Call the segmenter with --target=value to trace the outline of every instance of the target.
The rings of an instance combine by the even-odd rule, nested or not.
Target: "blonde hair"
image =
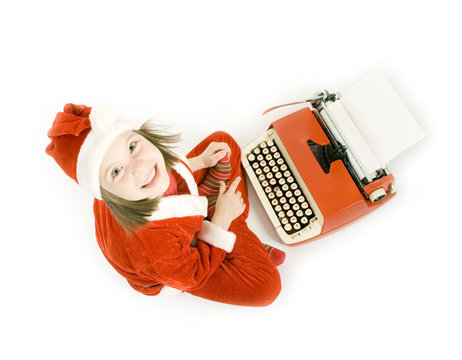
[[[102,198],[105,202],[117,220],[127,233],[134,232],[140,227],[144,226],[149,222],[148,218],[157,208],[161,197],[150,199],[144,199],[136,201],[130,201],[122,198],[111,193],[100,186]],[[172,167],[179,161],[178,156],[171,150],[180,139],[180,134],[171,134],[167,132],[165,127],[148,121],[142,125],[139,130],[132,130],[136,133],[142,136],[159,149],[164,159],[167,171],[170,172]]]

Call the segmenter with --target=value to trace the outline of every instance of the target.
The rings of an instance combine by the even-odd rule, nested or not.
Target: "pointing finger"
[[[242,177],[238,176],[229,187],[229,190],[227,191],[232,191],[233,193],[235,192],[238,185],[241,179],[241,178]]]

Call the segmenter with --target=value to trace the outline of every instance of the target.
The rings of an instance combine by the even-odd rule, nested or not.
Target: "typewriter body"
[[[354,221],[382,205],[395,195],[394,178],[385,165],[373,170],[365,163],[370,162],[367,144],[350,143],[349,138],[353,122],[341,104],[341,94],[321,91],[305,101],[306,107],[272,122],[267,131],[244,148],[242,152],[242,163],[251,182],[264,208],[281,240],[287,245],[297,245],[321,237]]]

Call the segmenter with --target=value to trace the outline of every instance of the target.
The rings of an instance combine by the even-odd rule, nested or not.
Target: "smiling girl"
[[[224,303],[252,306],[266,306],[273,302],[280,292],[280,276],[275,266],[283,262],[285,256],[282,251],[263,245],[246,224],[249,208],[246,186],[240,164],[241,151],[238,145],[230,135],[224,132],[216,132],[206,138],[185,157],[174,152],[171,147],[179,140],[179,136],[169,134],[147,122],[140,127],[121,118],[110,109],[87,107],[83,105],[66,104],[63,112],[59,112],[48,134],[51,140],[46,150],[69,176],[95,197],[94,206],[96,237],[103,254],[116,271],[126,278],[134,289],[146,295],[160,295],[182,292]]]

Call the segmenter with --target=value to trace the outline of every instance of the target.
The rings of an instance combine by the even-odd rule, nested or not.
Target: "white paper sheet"
[[[345,109],[354,122],[375,156],[380,163],[385,164],[412,145],[424,137],[424,133],[394,90],[380,71],[376,71],[366,77],[347,90],[342,93],[341,101]]]

